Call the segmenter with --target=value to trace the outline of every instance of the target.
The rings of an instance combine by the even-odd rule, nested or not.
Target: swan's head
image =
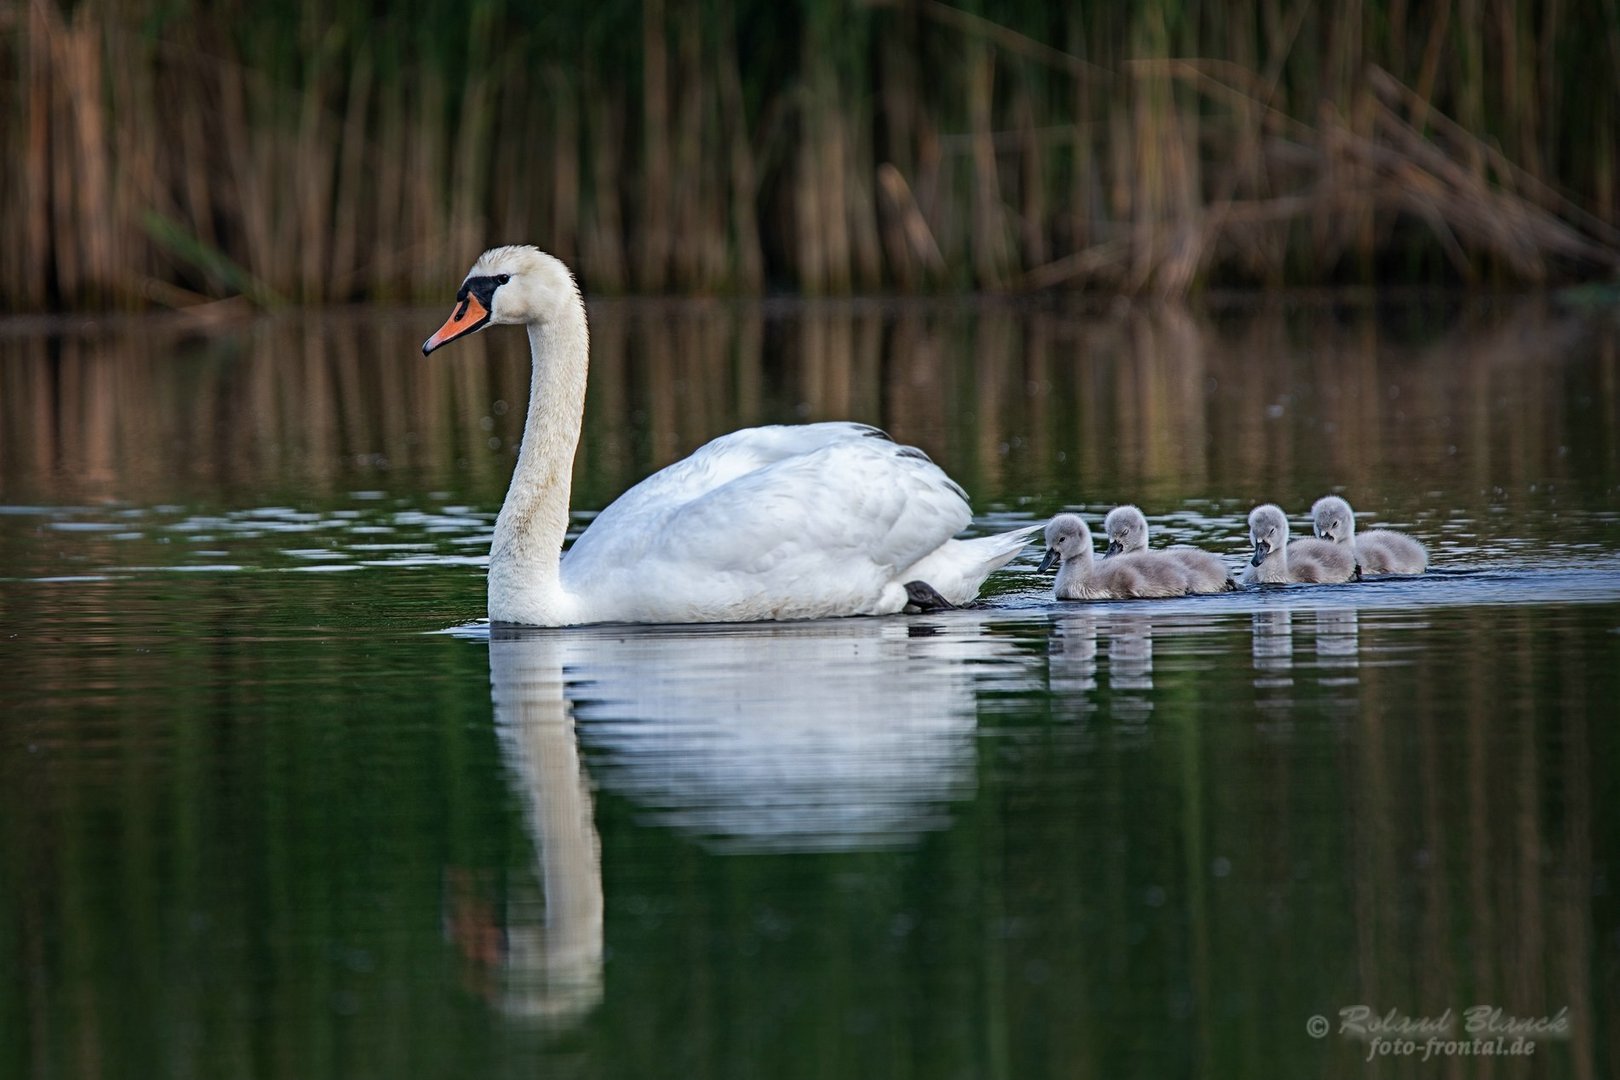
[[[1070,513],[1056,515],[1045,528],[1047,553],[1038,570],[1046,571],[1055,563],[1061,561],[1066,562],[1079,556],[1083,553],[1091,554],[1093,545],[1091,533],[1085,521],[1078,515]]]
[[[1107,555],[1126,554],[1146,549],[1148,538],[1148,525],[1142,512],[1135,505],[1124,505],[1112,509],[1105,518],[1104,527],[1108,540]]]
[[[424,356],[455,339],[474,333],[488,325],[546,323],[562,317],[580,306],[579,289],[567,267],[559,260],[531,245],[494,247],[482,255],[468,272],[457,294],[456,305],[446,323],[422,345]]]
[[[1258,567],[1272,554],[1284,548],[1288,542],[1289,528],[1286,516],[1280,508],[1272,504],[1266,504],[1252,510],[1249,516],[1249,531],[1254,550],[1252,565]]]
[[[1337,496],[1326,496],[1316,501],[1311,510],[1315,535],[1320,539],[1337,543],[1352,543],[1355,530],[1354,515],[1347,501]]]

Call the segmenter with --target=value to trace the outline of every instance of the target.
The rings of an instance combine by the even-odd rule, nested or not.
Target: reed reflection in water
[[[1345,488],[1374,519],[1444,529],[1563,490],[1610,498],[1620,470],[1620,386],[1614,322],[1570,316],[1537,301],[1506,309],[1266,309],[1209,316],[1174,307],[1118,307],[1099,312],[994,304],[764,304],[606,302],[592,305],[593,361],[587,419],[576,467],[576,507],[599,508],[633,481],[715,436],[745,424],[838,418],[875,422],[931,453],[976,496],[980,509],[1019,503],[1045,513],[1065,503],[1140,502],[1154,515],[1200,499],[1245,506],[1271,499],[1296,507],[1331,487]],[[416,348],[432,315],[360,311],[277,317],[199,335],[165,322],[111,322],[98,329],[0,336],[0,491],[9,502],[230,500],[232,492],[284,492],[324,500],[358,488],[456,491],[485,506],[498,502],[514,458],[529,383],[523,335],[487,331],[451,357],[420,358]],[[1550,526],[1529,515],[1521,524],[1547,532]]]

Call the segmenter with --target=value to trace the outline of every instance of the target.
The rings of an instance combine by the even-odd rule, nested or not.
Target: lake
[[[639,477],[740,425],[838,418],[869,421],[926,450],[973,494],[978,533],[1137,502],[1162,542],[1196,542],[1242,565],[1248,509],[1278,501],[1299,531],[1316,496],[1341,490],[1369,525],[1402,527],[1430,545],[1430,574],[1154,602],[1054,603],[1036,546],[991,581],[980,607],[931,615],[748,626],[493,630],[482,620],[487,542],[515,455],[528,377],[524,335],[496,329],[423,359],[418,348],[443,311],[336,310],[213,324],[169,318],[0,322],[0,1076],[536,1077],[1620,1076],[1620,317],[1554,302],[1432,298],[1213,302],[1204,309],[1062,302],[593,303],[593,372],[575,485],[576,529]]]

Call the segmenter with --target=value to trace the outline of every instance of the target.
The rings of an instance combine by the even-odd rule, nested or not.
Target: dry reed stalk
[[[592,288],[606,292],[620,292],[629,284],[624,255],[624,229],[620,199],[620,149],[624,130],[622,105],[616,100],[599,92],[591,96],[591,129],[595,134],[591,162],[593,177],[592,197],[582,251],[587,261],[587,271]]]
[[[911,188],[915,203],[944,262],[953,265],[959,264],[959,246],[955,241],[960,216],[947,212],[946,190],[950,175],[947,169],[937,126],[931,113],[921,109],[917,118],[916,165]],[[952,253],[948,259],[943,255],[948,249]]]
[[[923,274],[942,278],[947,269],[944,258],[930,228],[902,174],[893,164],[886,164],[878,168],[879,187],[897,223],[897,230],[902,238],[895,243],[905,254],[907,265],[918,264]]]
[[[165,181],[164,156],[158,142],[145,134],[158,126],[161,72],[151,65],[113,62],[107,65],[110,166],[115,170],[111,193],[110,217],[115,239],[115,292],[105,300],[110,307],[132,304],[140,294],[140,284],[170,270],[159,266],[158,252],[142,237],[138,222],[152,209],[171,218],[181,218],[174,186]],[[102,28],[106,46],[117,55],[131,38],[124,28]]]
[[[260,156],[253,151],[252,138],[255,127],[250,124],[247,102],[246,73],[239,63],[225,60],[219,69],[218,129],[223,138],[228,192],[234,196],[230,209],[242,234],[242,261],[255,279],[262,281],[271,278],[275,236],[271,197],[265,186]]]
[[[972,252],[976,280],[980,287],[997,291],[1007,286],[1014,260],[1008,240],[993,139],[992,102],[995,73],[994,52],[974,42],[968,49],[967,66],[969,127],[973,140],[973,165]]]
[[[10,212],[20,218],[17,228],[8,230],[8,235],[21,238],[22,254],[8,281],[9,291],[34,310],[44,307],[50,282],[45,272],[51,261],[51,238],[50,219],[44,208],[49,204],[49,156],[52,89],[48,27],[48,10],[44,4],[28,5],[27,40],[22,52],[20,79],[23,87],[24,121],[19,129],[26,135],[19,159],[22,168],[21,201],[12,205]]]
[[[370,106],[373,81],[372,50],[362,45],[350,74],[340,148],[333,215],[334,229],[328,278],[332,291],[340,297],[357,288],[360,272],[359,255],[363,208],[374,194],[374,184],[363,172],[367,137],[366,120]]]
[[[1172,173],[1171,138],[1167,129],[1173,122],[1173,105],[1169,81],[1159,74],[1147,73],[1139,76],[1131,87],[1130,129],[1126,144],[1134,150],[1134,160],[1130,162],[1129,217],[1137,233],[1145,234],[1146,242],[1133,246],[1129,291],[1142,291],[1152,278],[1158,261],[1154,253],[1163,246],[1160,224],[1170,212]],[[1137,56],[1160,56],[1166,52],[1165,28],[1159,7],[1151,5],[1137,26],[1138,40],[1132,44]]]
[[[579,106],[573,95],[571,81],[562,69],[554,67],[547,72],[546,80],[552,105],[551,201],[548,224],[550,233],[549,250],[569,264],[577,262],[579,239],[581,159],[580,155]],[[477,248],[477,239],[469,237],[468,249]]]
[[[446,168],[472,168],[449,160],[452,133],[447,128],[448,95],[443,75],[431,67],[418,81],[415,114],[409,121],[407,160],[412,163],[404,185],[406,244],[417,251],[409,284],[415,295],[427,295],[457,270],[449,257],[444,175]]]
[[[362,155],[364,167],[372,175],[373,186],[365,203],[359,242],[363,252],[356,270],[356,282],[366,289],[369,296],[382,300],[396,300],[409,292],[403,285],[408,262],[402,257],[406,203],[406,169],[386,166],[382,163],[403,161],[407,146],[404,93],[398,81],[379,78],[374,130]]]
[[[1019,222],[1021,261],[1023,265],[1039,265],[1048,261],[1046,187],[1044,149],[1035,129],[1034,108],[1028,89],[1021,84],[1013,104],[1014,123],[1019,136]]]
[[[336,139],[328,121],[324,74],[317,66],[304,90],[294,162],[293,205],[285,209],[283,220],[298,225],[296,240],[287,245],[289,251],[296,253],[296,271],[289,265],[287,273],[297,273],[296,288],[290,280],[281,287],[307,304],[317,302],[324,296],[327,279],[329,239],[333,230],[330,214],[332,205],[333,157],[336,147]]]
[[[643,68],[642,129],[643,161],[639,229],[640,236],[637,283],[641,289],[655,291],[663,288],[668,279],[669,260],[673,239],[670,234],[671,171],[667,132],[670,121],[667,50],[663,0],[643,0]]]
[[[1076,54],[1066,53],[988,19],[935,0],[920,0],[916,9],[928,17],[993,45],[1003,51],[1037,61],[1082,79],[1089,78],[1110,79],[1111,75],[1107,68],[1089,62]]]
[[[876,179],[879,196],[879,226],[885,262],[891,276],[902,291],[914,291],[919,285],[917,264],[908,233],[908,218],[914,218],[926,232],[926,223],[916,211],[914,201],[898,169],[890,162],[878,166]]]
[[[875,171],[870,149],[872,141],[867,121],[863,119],[851,130],[845,131],[849,144],[847,149],[848,229],[851,238],[853,282],[856,290],[868,292],[880,288],[883,282],[883,258],[878,221],[878,198],[876,190]]]
[[[1556,189],[1523,172],[1497,149],[1482,141],[1445,115],[1433,112],[1417,92],[1404,86],[1389,73],[1375,67],[1368,71],[1369,84],[1382,102],[1392,111],[1405,104],[1411,114],[1409,127],[1420,131],[1426,122],[1433,125],[1437,133],[1450,141],[1467,147],[1485,159],[1498,174],[1511,177],[1517,187],[1524,189],[1520,197],[1531,198],[1544,209],[1589,231],[1609,247],[1620,247],[1620,228],[1590,213]]]
[[[453,277],[456,271],[449,253],[479,251],[488,241],[489,231],[486,207],[489,157],[486,153],[492,127],[492,89],[483,56],[470,57],[468,76],[461,89],[461,106],[452,141],[447,135],[445,141],[448,160],[434,163],[433,175],[436,179],[448,176],[447,187],[437,187],[430,192],[428,205],[441,220],[448,219],[441,248],[445,258],[438,268],[441,277],[446,273]]]
[[[821,227],[820,244],[823,250],[824,292],[849,293],[852,282],[852,256],[849,233],[849,205],[846,120],[839,92],[837,75],[824,63],[818,63],[813,81],[817,88],[815,99],[817,113],[810,121],[817,134],[813,138],[817,176],[810,195],[820,200],[819,219]]]
[[[216,217],[223,211],[213,175],[222,167],[219,156],[203,110],[193,107],[181,107],[174,110],[174,118],[180,129],[181,160],[186,163],[179,168],[178,185],[183,193],[184,205],[158,210],[172,209],[174,218],[190,222],[198,242],[217,250],[220,246],[220,239],[216,226]],[[149,135],[158,125],[157,117],[149,114],[145,120],[141,134],[141,143],[155,147],[158,141]],[[165,96],[183,102],[182,79],[177,73],[171,72],[166,76],[172,87]],[[199,73],[199,80],[208,77]]]
[[[724,30],[721,40],[717,74],[722,122],[722,139],[728,147],[730,228],[732,246],[735,252],[733,279],[734,286],[746,292],[759,292],[765,284],[764,260],[755,212],[759,191],[755,158],[751,145],[753,136],[748,123],[738,64],[733,15],[729,2],[722,5],[720,16]]]
[[[807,143],[800,151],[794,178],[793,205],[795,231],[793,237],[796,277],[800,290],[809,295],[817,295],[826,291],[826,267],[820,199],[816,187],[815,156]]]
[[[71,26],[64,28],[62,63],[67,80],[66,101],[73,117],[72,153],[75,175],[71,189],[74,207],[72,216],[77,226],[76,239],[81,251],[81,286],[95,303],[106,303],[115,293],[117,272],[115,226],[110,187],[109,146],[100,34],[89,18],[88,9],[81,7],[74,13]]]
[[[700,28],[696,19],[675,19],[676,45],[675,60],[673,136],[670,203],[672,240],[669,263],[671,280],[687,288],[704,288],[707,284],[704,244],[710,234],[703,219],[705,84]]]

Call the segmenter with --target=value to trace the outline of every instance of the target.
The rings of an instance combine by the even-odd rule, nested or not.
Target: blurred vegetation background
[[[22,0],[0,8],[0,236],[0,309],[184,306],[235,296],[256,304],[442,297],[477,253],[494,242],[537,242],[572,263],[591,292],[929,291],[1067,286],[1176,295],[1202,287],[1390,282],[1499,284],[1613,276],[1620,261],[1620,0],[1319,0],[1148,0],[1132,4],[815,0],[606,0],[591,4],[530,5],[500,0],[421,0],[405,6],[330,0],[293,5],[185,0]]]

